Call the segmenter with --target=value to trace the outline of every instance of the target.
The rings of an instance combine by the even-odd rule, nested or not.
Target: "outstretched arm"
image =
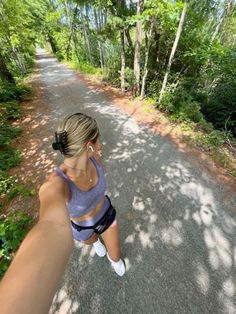
[[[48,181],[41,189],[40,196],[41,204],[39,221],[31,230],[23,241],[12,263],[0,284],[0,300],[1,314],[24,314],[39,314],[48,313],[52,300],[64,271],[73,247],[71,228],[66,206],[62,194],[58,193],[58,187],[56,183],[54,188],[52,183]]]

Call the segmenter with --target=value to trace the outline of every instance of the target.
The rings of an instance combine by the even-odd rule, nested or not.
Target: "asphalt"
[[[91,247],[76,243],[74,250],[59,289],[55,296],[50,313],[70,314],[75,313],[100,313],[104,314],[133,313],[177,314],[192,313],[196,314],[213,313],[236,314],[236,215],[232,208],[236,208],[236,194],[231,194],[227,200],[223,200],[228,192],[228,187],[217,183],[213,177],[202,170],[194,157],[178,150],[168,138],[155,134],[147,128],[139,124],[130,116],[110,102],[104,93],[90,88],[79,77],[76,73],[42,50],[38,50],[37,57],[38,76],[35,80],[41,85],[43,101],[47,103],[49,124],[48,137],[52,138],[59,120],[67,114],[78,112],[84,112],[96,118],[100,126],[108,193],[117,209],[121,235],[122,253],[127,265],[127,273],[121,279],[113,272],[106,258],[99,258]],[[45,150],[50,151],[50,146],[47,142]]]

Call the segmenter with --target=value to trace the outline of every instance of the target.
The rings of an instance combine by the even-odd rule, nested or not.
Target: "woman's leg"
[[[108,253],[109,257],[115,262],[117,262],[120,260],[121,254],[120,250],[120,246],[119,229],[117,221],[115,220],[111,226],[105,231],[101,234],[101,236],[106,246]]]

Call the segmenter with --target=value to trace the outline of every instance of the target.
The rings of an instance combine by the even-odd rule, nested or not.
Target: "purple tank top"
[[[96,185],[87,192],[81,191],[69,177],[64,174],[60,168],[54,168],[54,171],[67,182],[70,190],[70,200],[66,203],[69,210],[70,218],[74,218],[82,216],[86,214],[96,207],[99,202],[103,199],[105,195],[106,185],[105,178],[102,167],[98,165],[98,164],[95,158],[91,157],[91,160],[95,166],[98,176],[98,181]]]

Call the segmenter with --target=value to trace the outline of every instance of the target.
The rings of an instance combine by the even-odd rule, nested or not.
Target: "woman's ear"
[[[94,152],[94,148],[92,147],[92,143],[90,142],[89,141],[86,145],[86,147],[87,151],[91,151],[93,153]]]

